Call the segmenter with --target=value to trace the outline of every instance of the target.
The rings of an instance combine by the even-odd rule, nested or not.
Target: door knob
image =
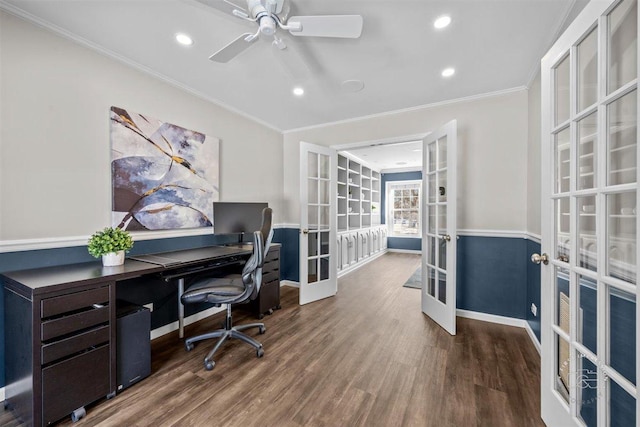
[[[309,232],[309,230],[307,229],[303,229],[302,232],[304,234],[308,234]]]
[[[540,264],[541,262],[545,265],[547,265],[549,261],[548,255],[544,252],[542,255],[535,253],[531,255],[531,262],[532,262],[536,264]]]
[[[451,236],[447,234],[448,235],[441,235],[438,237],[442,240],[444,240],[448,242],[451,241]]]

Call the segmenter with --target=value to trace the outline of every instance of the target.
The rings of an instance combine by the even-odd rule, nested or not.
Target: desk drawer
[[[279,260],[280,258],[280,250],[275,250],[271,249],[267,254],[265,258],[265,263],[274,260]]]
[[[41,318],[46,318],[56,316],[64,313],[76,311],[85,308],[90,307],[95,304],[101,304],[109,302],[109,286],[97,288],[46,299],[41,301]]]
[[[67,416],[76,409],[86,405],[106,396],[111,392],[110,381],[110,358],[109,345],[105,345],[48,367],[42,370],[42,425],[46,425]]]
[[[264,283],[268,283],[279,279],[280,270],[275,270],[275,271],[271,271],[266,273],[263,273],[262,282]]]
[[[109,342],[109,326],[105,325],[68,338],[56,341],[52,343],[43,345],[41,354],[42,364],[46,364],[74,354],[86,349]]]
[[[98,308],[92,308],[88,310],[70,315],[45,321],[41,324],[41,338],[43,342],[61,336],[86,329],[99,324],[109,322],[109,306],[103,306]]]
[[[280,268],[280,262],[279,258],[274,260],[266,261],[263,266],[263,272],[269,272]]]

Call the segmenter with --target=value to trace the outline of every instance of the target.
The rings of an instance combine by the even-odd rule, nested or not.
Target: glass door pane
[[[637,166],[637,158],[636,154],[637,144],[637,91],[632,91],[608,105],[607,110],[607,126],[608,142],[607,146],[608,160],[608,176],[607,183],[610,185],[616,185],[636,182]]]
[[[560,62],[556,68],[554,74],[555,88],[554,92],[555,106],[555,126],[559,125],[569,119],[570,107],[570,93],[569,89],[570,85],[570,63],[568,56]]]
[[[637,78],[637,0],[623,0],[613,10],[608,17],[608,24],[609,32],[607,40],[609,53],[607,67],[608,94],[613,92],[627,83]]]
[[[577,174],[578,178],[577,183],[577,187],[579,190],[595,188],[598,184],[596,171],[597,167],[597,154],[598,150],[597,141],[597,112],[594,112],[578,122],[577,129],[578,147],[577,145],[578,155],[578,160],[577,164],[578,168]]]
[[[578,111],[581,111],[594,104],[597,100],[597,27],[577,46],[578,68]]]
[[[564,193],[570,191],[570,175],[571,167],[570,144],[570,128],[566,128],[555,135],[555,174],[556,180],[555,191],[558,193]]]
[[[607,247],[606,270],[607,275],[636,285],[636,251],[637,243],[636,238],[637,234],[636,219],[636,192],[626,192],[624,193],[616,193],[607,195]]]

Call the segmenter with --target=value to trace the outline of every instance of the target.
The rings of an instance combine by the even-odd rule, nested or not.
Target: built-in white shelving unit
[[[356,267],[382,253],[386,250],[386,228],[381,226],[381,208],[380,204],[381,179],[379,171],[375,171],[371,167],[342,154],[338,154],[337,205],[338,243],[338,266],[339,274]]]

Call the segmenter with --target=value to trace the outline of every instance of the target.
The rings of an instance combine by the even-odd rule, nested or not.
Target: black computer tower
[[[150,310],[145,307],[118,300],[117,307],[117,390],[120,391],[136,383],[149,375],[151,370],[150,337]]]

